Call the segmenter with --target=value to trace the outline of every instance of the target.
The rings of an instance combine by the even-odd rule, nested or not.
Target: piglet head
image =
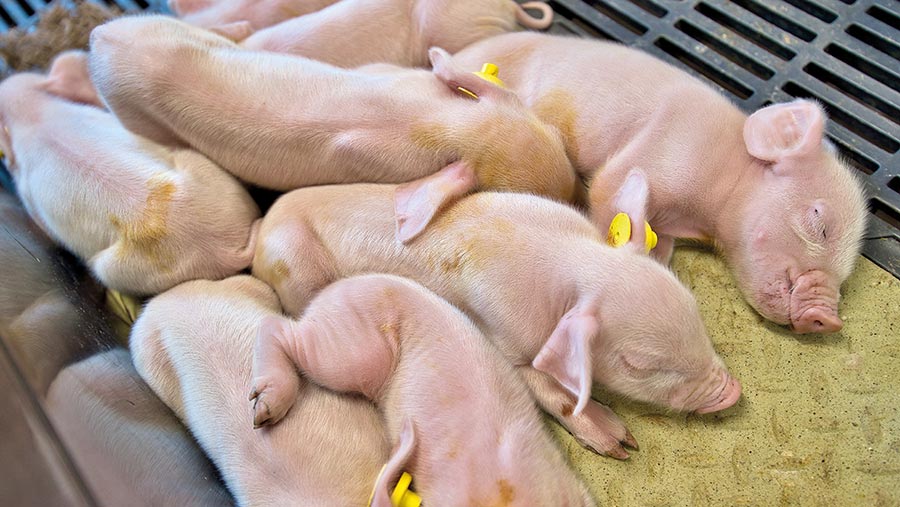
[[[834,148],[823,137],[825,114],[818,105],[810,101],[800,100],[790,103],[773,105],[759,110],[746,120],[744,138],[748,153],[760,162],[755,170],[763,172],[741,212],[739,239],[731,244],[723,244],[724,252],[735,269],[738,283],[756,310],[769,320],[788,325],[797,333],[839,331],[843,325],[838,313],[840,284],[849,276],[859,252],[865,228],[866,208],[861,186],[847,166],[837,159]]]
[[[624,250],[609,250],[609,256],[618,267],[610,272],[607,288],[592,302],[581,302],[568,312],[534,361],[535,368],[551,375],[579,399],[574,414],[587,404],[591,385],[596,382],[617,393],[632,399],[663,406],[679,411],[711,412],[724,409],[736,403],[741,393],[741,386],[727,371],[706,333],[696,304],[690,292],[665,268],[648,257]]]
[[[632,275],[630,285],[621,288],[623,294],[614,300],[603,313],[608,315],[600,329],[606,338],[597,344],[594,359],[598,372],[597,379],[612,390],[637,400],[664,406],[679,411],[713,412],[731,407],[741,396],[741,384],[729,374],[721,358],[717,355],[707,334],[694,298],[671,272],[646,257],[640,257],[640,262],[633,262],[631,269],[647,262],[647,266]]]

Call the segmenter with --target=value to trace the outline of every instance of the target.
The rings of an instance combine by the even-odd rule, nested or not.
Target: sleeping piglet
[[[238,182],[203,156],[191,150],[166,148],[136,136],[124,129],[111,114],[95,107],[70,102],[45,91],[46,76],[25,73],[13,75],[0,84],[0,148],[6,155],[8,167],[28,214],[47,234],[81,258],[107,287],[134,294],[153,294],[192,278],[223,278],[249,266],[259,209]]]
[[[475,188],[485,188],[536,193],[562,200],[574,200],[580,185],[564,151],[560,132],[539,122],[515,95],[470,73],[458,71],[446,53],[434,47],[430,54],[435,71],[402,69],[381,65],[377,72],[364,73],[344,70],[307,59],[243,50],[219,36],[163,16],[121,18],[93,30],[90,59],[91,78],[106,103],[127,128],[157,141],[190,144],[242,180],[277,190],[332,183],[369,182],[406,182],[444,170],[429,180],[420,180],[408,207],[409,219],[424,227],[441,207]],[[475,93],[480,99],[474,101],[457,91],[459,85]]]
[[[465,315],[433,293],[410,280],[388,275],[366,275],[338,281],[319,293],[298,322],[276,317],[263,320],[254,351],[252,393],[255,426],[277,422],[296,400],[300,380],[297,369],[314,382],[337,391],[361,394],[375,402],[383,414],[395,449],[376,485],[372,507],[391,507],[388,484],[393,484],[404,470],[410,472],[425,505],[456,506],[484,505],[577,507],[595,505],[583,485],[577,480],[545,428],[531,397],[514,370]]]
[[[131,332],[130,346],[138,373],[186,425],[214,463],[240,506],[264,506],[365,507],[379,472],[390,450],[379,414],[369,400],[337,394],[310,383],[296,396],[294,407],[278,426],[254,432],[247,409],[247,387],[250,381],[252,351],[258,325],[264,318],[281,314],[278,299],[270,287],[250,276],[238,276],[220,281],[195,281],[182,284],[150,300]]]
[[[406,196],[405,186],[361,184],[300,189],[283,195],[262,220],[252,274],[274,286],[288,314],[299,317],[313,294],[337,279],[369,272],[389,273],[413,279],[467,313],[521,374],[542,407],[553,415],[586,446],[618,458],[628,457],[620,442],[634,446],[634,440],[616,415],[608,408],[589,399],[594,382],[626,396],[683,411],[712,412],[732,406],[740,397],[740,385],[731,377],[713,349],[692,296],[666,268],[642,254],[606,246],[599,231],[575,209],[531,195],[487,192],[467,196],[449,207],[417,238],[404,245],[395,238],[405,233],[406,223],[396,224],[394,207]]]
[[[428,49],[434,45],[453,53],[477,41],[517,29],[517,22],[529,28],[547,28],[552,21],[553,11],[545,2],[531,2],[521,5],[512,0],[343,0],[321,11],[288,20],[255,33],[242,41],[241,45],[248,49],[292,54],[348,68],[379,62],[409,67],[420,67],[429,65]],[[538,19],[532,18],[522,7],[541,9],[542,17]]]
[[[616,212],[626,211],[637,224],[646,218],[660,237],[654,256],[668,262],[676,238],[711,240],[727,259],[747,300],[763,317],[801,332],[833,332],[841,329],[838,305],[840,284],[849,276],[859,252],[865,226],[866,206],[859,182],[823,136],[826,117],[819,104],[805,100],[766,106],[748,117],[715,90],[690,75],[643,52],[612,43],[533,33],[506,34],[468,47],[453,58],[473,71],[485,60],[499,65],[506,85],[517,91],[541,119],[562,129],[567,139],[567,148],[577,170],[590,182],[590,211],[596,225],[605,231]],[[633,240],[643,244],[643,230],[639,226]]]
[[[168,0],[168,7],[184,21],[196,26],[207,28],[224,28],[233,27],[238,24],[248,24],[251,30],[258,30],[282,22],[282,21],[314,12],[334,3],[337,0]]]

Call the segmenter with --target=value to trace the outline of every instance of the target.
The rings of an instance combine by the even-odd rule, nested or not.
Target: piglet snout
[[[819,271],[810,271],[799,276],[794,285],[791,295],[791,327],[795,333],[825,333],[836,332],[842,329],[843,324],[837,312],[839,293],[836,283],[823,273]]]
[[[741,395],[742,390],[740,382],[726,372],[722,372],[722,383],[719,389],[713,392],[716,393],[708,403],[695,410],[696,413],[702,414],[720,411],[730,407],[738,401]]]
[[[798,333],[828,333],[840,331],[843,325],[842,321],[834,309],[823,308],[810,308],[803,313],[800,317],[793,321],[792,326],[793,330]]]

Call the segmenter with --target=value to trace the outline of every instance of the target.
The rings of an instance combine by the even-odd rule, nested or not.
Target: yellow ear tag
[[[629,216],[625,213],[618,213],[611,222],[607,237],[607,243],[611,246],[616,247],[620,247],[626,244],[631,238],[631,221]],[[645,220],[645,246],[646,252],[650,252],[657,245],[658,241],[657,235],[651,228],[649,224]]]
[[[391,495],[391,501],[394,507],[419,507],[422,502],[421,497],[408,489],[412,479],[410,474],[403,472],[399,480],[397,485]]]
[[[394,507],[419,507],[422,502],[421,497],[414,492],[409,490],[412,479],[410,474],[403,472],[400,477],[397,484],[392,493],[390,498],[391,502]],[[372,501],[374,497],[375,489],[373,486],[367,505],[371,507]],[[377,486],[378,481],[385,470],[386,463],[380,471],[375,482]]]
[[[505,83],[498,77],[499,71],[498,67],[491,63],[484,63],[481,71],[471,73],[477,76],[502,88],[506,88]],[[463,87],[457,87],[457,90],[469,96],[474,99],[478,99],[478,96],[474,93]]]

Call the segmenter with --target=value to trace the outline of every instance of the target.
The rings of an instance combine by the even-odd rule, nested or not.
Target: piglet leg
[[[590,399],[582,412],[576,416],[572,414],[578,400],[554,379],[530,366],[519,366],[519,373],[529,386],[538,403],[544,411],[550,414],[572,434],[580,444],[601,454],[620,459],[626,459],[630,456],[624,447],[638,448],[637,442],[617,415],[609,408]]]
[[[381,314],[371,300],[383,293],[375,292],[360,294],[345,286],[341,290],[328,293],[328,297],[320,296],[299,321],[293,321],[280,317],[265,318],[261,323],[254,352],[251,395],[250,400],[254,402],[254,425],[274,424],[282,418],[296,399],[299,379],[298,368],[310,380],[322,386],[339,392],[358,393],[375,401],[393,374],[399,351],[399,347],[389,322],[376,323],[371,316]]]
[[[252,365],[251,390],[249,398],[252,403],[254,428],[274,424],[282,419],[293,405],[298,395],[301,380],[295,368],[290,349],[291,343],[290,322],[280,318],[268,318],[261,323],[255,344]]]

